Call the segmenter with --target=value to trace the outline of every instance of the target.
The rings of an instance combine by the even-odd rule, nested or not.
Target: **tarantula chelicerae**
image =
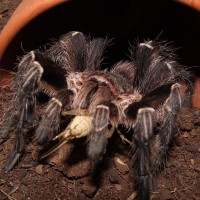
[[[19,63],[17,72],[13,84],[14,95],[9,109],[5,114],[1,129],[0,142],[6,140],[10,129],[15,123],[16,129],[16,143],[15,150],[5,167],[6,172],[11,170],[17,162],[25,149],[24,135],[26,128],[37,124],[35,138],[38,143],[42,144],[52,139],[54,135],[58,133],[61,115],[73,115],[75,116],[65,130],[53,139],[60,139],[57,146],[50,150],[44,157],[51,153],[70,139],[87,136],[87,147],[88,155],[92,162],[92,166],[96,166],[101,160],[105,152],[107,144],[107,138],[111,136],[114,131],[120,125],[131,128],[133,133],[133,162],[138,175],[138,199],[149,199],[150,186],[154,185],[157,174],[165,159],[169,145],[175,126],[175,122],[176,116],[183,104],[189,103],[193,85],[191,80],[192,76],[180,64],[173,60],[174,58],[173,53],[165,44],[154,41],[148,41],[138,44],[138,46],[131,50],[131,57],[132,61],[119,62],[112,69],[100,70],[103,52],[108,41],[99,38],[90,40],[83,34],[79,32],[69,32],[61,37],[59,41],[54,43],[48,50],[42,51],[32,51],[24,56]],[[40,121],[37,118],[35,111],[37,93],[42,91],[51,97]],[[180,88],[180,82],[185,82],[187,86],[184,98]],[[108,129],[109,124],[112,128]]]

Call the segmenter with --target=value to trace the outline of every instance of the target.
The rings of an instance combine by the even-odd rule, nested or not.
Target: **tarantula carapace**
[[[48,49],[32,51],[24,56],[19,63],[17,72],[13,84],[13,88],[14,95],[9,109],[5,114],[1,127],[0,141],[3,142],[8,137],[10,128],[16,126],[16,143],[15,150],[5,167],[6,172],[11,170],[17,162],[25,149],[24,135],[28,127],[36,127],[35,139],[39,144],[43,144],[50,140],[56,135],[53,139],[60,139],[57,145],[43,156],[43,158],[71,139],[87,136],[87,147],[88,155],[94,167],[100,162],[106,150],[107,141],[119,124],[131,129],[133,134],[132,148],[133,161],[138,177],[138,199],[149,199],[150,186],[154,185],[156,177],[161,166],[164,164],[170,140],[174,132],[176,116],[182,106],[189,103],[193,85],[191,79],[192,77],[178,62],[174,61],[174,55],[170,48],[164,43],[160,43],[155,41],[146,41],[137,45],[135,48],[131,48],[130,55],[131,61],[122,61],[118,63],[110,69],[100,70],[103,52],[108,42],[107,40],[97,38],[92,40],[88,38],[81,32],[69,32],[61,37],[59,41],[51,45]],[[51,98],[48,103],[40,121],[35,113],[37,94],[42,91],[47,94]],[[58,135],[61,115],[73,115],[71,122],[63,132]],[[187,83],[187,89],[183,96],[180,86],[181,81]]]

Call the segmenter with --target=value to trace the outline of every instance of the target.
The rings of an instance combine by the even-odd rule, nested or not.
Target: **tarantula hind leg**
[[[23,58],[19,66],[19,70],[14,81],[13,87],[14,91],[14,95],[13,98],[11,108],[14,108],[13,113],[10,120],[15,120],[16,116],[18,118],[18,122],[16,125],[16,142],[15,149],[11,157],[8,161],[5,167],[5,172],[7,172],[11,170],[17,162],[22,154],[23,154],[25,148],[24,139],[24,135],[26,127],[24,126],[31,123],[33,125],[32,121],[36,120],[36,117],[34,113],[35,104],[35,100],[36,96],[35,97],[37,87],[41,78],[43,72],[43,68],[41,66],[38,62],[33,60],[34,56],[33,51]],[[4,127],[4,124],[1,126]],[[9,114],[10,110],[8,110]],[[6,123],[5,120],[4,123]]]
[[[150,148],[150,144],[154,129],[155,123],[155,110],[152,108],[142,108],[138,110],[138,112],[134,129],[134,137],[136,144],[133,150],[134,154],[133,159],[134,165],[136,169],[138,175],[137,192],[138,190],[137,199],[140,200],[146,200],[150,199],[150,193],[151,167]]]
[[[22,120],[23,122],[21,123],[30,123],[30,121],[37,121],[37,119],[35,115],[34,114],[35,98],[35,94],[38,84],[43,73],[43,69],[40,64],[36,61],[34,60],[35,56],[33,51],[23,57],[18,67],[18,72],[17,72],[12,84],[12,88],[11,89],[14,94],[10,105],[9,108],[5,114],[0,130],[0,143],[2,143],[7,140],[8,137],[10,133],[10,130],[15,122],[17,118]],[[25,107],[26,109],[22,108]],[[19,125],[18,128],[19,130]]]
[[[157,175],[160,170],[165,164],[169,147],[170,140],[172,139],[172,135],[176,125],[176,117],[181,108],[183,99],[182,100],[181,90],[181,86],[180,85],[176,83],[171,86],[171,92],[169,98],[165,101],[163,111],[165,116],[158,133],[156,136],[156,146],[158,146],[158,149],[156,154],[153,159],[152,172],[152,191],[156,191],[157,189]]]

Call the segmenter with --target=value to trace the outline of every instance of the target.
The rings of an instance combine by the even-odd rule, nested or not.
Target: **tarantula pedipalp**
[[[9,130],[18,119],[16,126],[16,146],[14,152],[6,165],[5,170],[8,171],[12,169],[19,159],[25,149],[24,136],[27,126],[33,126],[38,122],[35,137],[39,144],[45,143],[58,133],[60,122],[60,118],[62,111],[72,112],[79,110],[65,131],[54,138],[61,138],[59,145],[70,139],[87,136],[88,155],[94,167],[100,162],[106,150],[108,134],[108,125],[111,124],[115,129],[120,124],[131,127],[133,131],[133,159],[134,165],[138,174],[138,199],[149,199],[150,186],[154,183],[160,167],[162,166],[168,149],[168,145],[174,130],[176,116],[183,104],[183,100],[188,104],[192,90],[191,74],[183,69],[181,65],[174,61],[169,49],[164,44],[153,41],[148,41],[138,44],[135,51],[131,51],[132,62],[125,61],[117,63],[113,68],[105,70],[100,70],[100,66],[104,49],[107,43],[105,40],[99,38],[91,40],[87,39],[84,34],[77,32],[70,32],[63,36],[46,51],[32,51],[23,57],[20,62],[13,85],[14,95],[10,107],[4,117],[1,128],[0,142],[4,142],[9,134]],[[35,114],[36,99],[38,91],[42,91],[51,97],[40,122]],[[188,86],[184,99],[180,87],[180,82],[185,82]],[[57,86],[57,92],[52,85]],[[159,147],[157,149],[152,147],[153,146]]]

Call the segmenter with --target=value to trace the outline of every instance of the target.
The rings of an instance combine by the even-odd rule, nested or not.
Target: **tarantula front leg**
[[[106,132],[108,125],[110,112],[109,107],[108,107],[104,105],[98,105],[94,114],[93,119],[93,129],[89,135],[88,138],[88,155],[92,161],[92,165],[95,167],[102,159],[106,149],[107,143],[107,139]]]
[[[48,104],[45,112],[42,117],[41,121],[36,131],[36,133],[35,138],[38,144],[41,145],[45,143],[47,141],[51,140],[53,136],[58,130],[60,123],[60,115],[62,110],[64,106],[68,103],[70,95],[73,95],[73,92],[71,90],[65,89],[61,89],[63,90],[58,91],[56,95],[53,97],[52,98]]]
[[[176,118],[176,116],[180,110],[182,105],[182,98],[180,86],[179,84],[175,84],[171,86],[171,92],[169,97],[166,101],[164,105],[164,111],[163,109],[164,115],[164,119],[157,135],[156,142],[157,147],[158,145],[158,149],[156,154],[153,159],[153,163],[152,167],[153,177],[152,190],[156,191],[157,189],[156,178],[159,171],[161,167],[163,167],[165,164],[168,150],[170,141],[172,137],[173,132],[175,128]]]
[[[140,200],[146,200],[150,199],[150,192],[151,168],[152,162],[151,164],[150,154],[151,156],[150,149],[150,144],[154,129],[155,123],[155,110],[152,108],[142,108],[138,110],[138,112],[134,129],[134,138],[136,142],[136,145],[134,145],[134,151],[133,149],[134,154],[133,159],[134,165],[137,171],[138,177],[137,192],[138,190],[137,199]]]

